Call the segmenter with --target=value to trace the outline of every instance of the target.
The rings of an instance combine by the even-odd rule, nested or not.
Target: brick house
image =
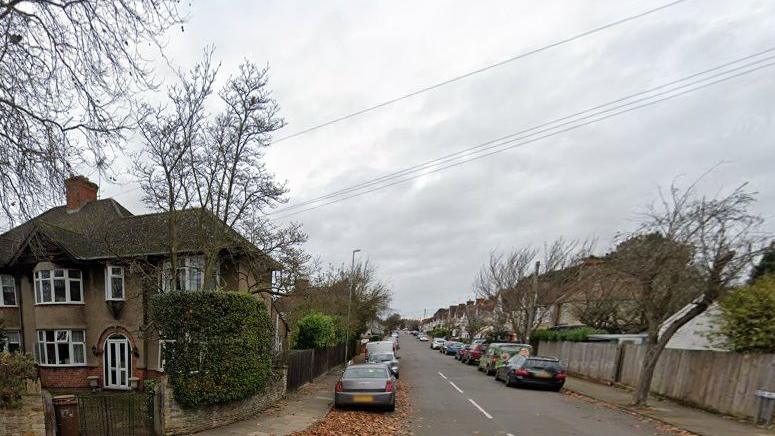
[[[205,286],[203,252],[212,253],[211,234],[229,235],[221,249],[217,249],[216,287],[228,290],[249,291],[266,302],[273,323],[276,350],[282,348],[287,334],[285,323],[268,294],[258,291],[271,285],[273,270],[279,269],[277,264],[252,245],[247,248],[241,236],[208,212],[198,209],[176,211],[177,271],[171,275],[168,259],[170,230],[167,213],[135,215],[113,199],[97,199],[98,187],[80,175],[66,180],[66,205],[55,207],[0,235],[0,317],[8,340],[1,347],[35,354],[38,365],[42,388],[67,391],[90,387],[90,382],[106,389],[128,390],[132,382],[156,377],[164,370],[160,351],[163,344],[152,329],[147,327],[149,296],[170,289],[193,291]]]

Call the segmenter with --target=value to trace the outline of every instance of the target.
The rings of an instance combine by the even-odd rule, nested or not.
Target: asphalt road
[[[653,425],[621,412],[561,393],[529,389],[509,388],[478,371],[475,366],[464,365],[450,356],[445,356],[434,350],[430,350],[428,342],[420,342],[413,336],[403,333],[399,339],[400,349],[401,380],[410,385],[413,411],[410,428],[417,435],[465,435],[469,434],[486,435],[587,435],[594,436],[617,435],[647,435],[664,434]]]

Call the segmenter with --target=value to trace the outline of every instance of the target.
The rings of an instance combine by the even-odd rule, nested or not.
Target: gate
[[[80,433],[83,436],[154,436],[154,431],[153,419],[154,411],[153,397],[144,393],[117,393],[102,392],[77,395]]]

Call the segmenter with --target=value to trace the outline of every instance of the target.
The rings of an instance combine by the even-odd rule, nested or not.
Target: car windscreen
[[[384,368],[368,367],[348,367],[344,374],[344,378],[360,378],[379,379],[383,379],[388,377],[386,370]]]
[[[369,356],[369,361],[379,362],[392,361],[394,358],[392,353],[384,353],[380,354],[374,354]]]
[[[538,369],[550,369],[558,371],[562,369],[559,362],[555,361],[543,360],[527,359],[524,365],[525,368]]]

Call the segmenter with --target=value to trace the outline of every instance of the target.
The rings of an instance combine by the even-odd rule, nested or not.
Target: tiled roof
[[[82,260],[153,255],[162,255],[168,252],[169,230],[167,213],[134,215],[111,198],[87,203],[77,211],[69,211],[63,206],[53,208],[0,236],[0,267],[7,265],[32,236],[40,236],[50,241],[76,259]],[[198,252],[242,246],[253,247],[235,231],[226,225],[210,212],[196,208],[174,212],[178,252]]]

